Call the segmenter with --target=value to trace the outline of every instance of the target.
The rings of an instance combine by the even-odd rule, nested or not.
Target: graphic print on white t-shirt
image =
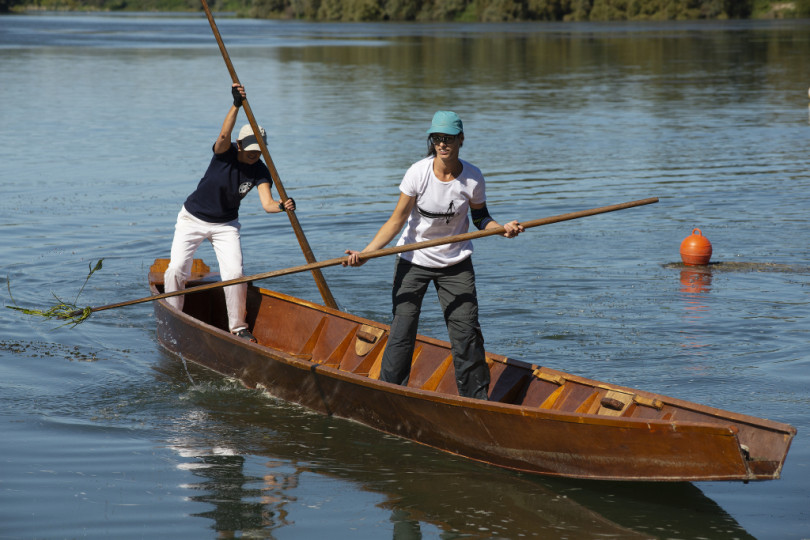
[[[416,198],[416,204],[408,219],[404,230],[396,245],[402,245],[464,233],[469,230],[469,220],[468,216],[470,203],[481,204],[486,201],[484,178],[479,168],[461,159],[463,167],[462,172],[457,178],[447,182],[440,181],[433,172],[433,157],[427,157],[413,164],[405,174],[400,185],[400,191],[406,195]],[[401,254],[402,258],[418,265],[435,268],[451,266],[469,257],[473,251],[472,241],[467,241],[422,249]]]

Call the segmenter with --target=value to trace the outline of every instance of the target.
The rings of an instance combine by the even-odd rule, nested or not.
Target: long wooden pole
[[[226,281],[222,281],[118,303],[88,309],[95,312],[162,299],[175,296],[199,292],[216,288],[313,270],[342,264],[348,260],[348,255],[338,258],[242,277]],[[391,247],[360,254],[360,259],[365,260],[431,247],[496,235],[502,235],[505,231],[504,226],[490,229],[470,232],[411,244]],[[658,202],[658,197],[645,199],[537,219],[521,223],[525,229],[626,209]]]
[[[314,264],[310,268],[324,302],[329,307],[337,309],[337,304],[320,270],[320,266],[314,265],[316,260],[294,211],[286,211],[307,263]],[[266,164],[271,174],[272,179],[282,201],[286,201],[288,197],[280,179],[277,171],[264,141],[260,134],[259,126],[256,121],[247,99],[243,99],[242,107],[252,128]],[[233,82],[238,84],[239,80],[206,0],[201,0],[201,2]]]

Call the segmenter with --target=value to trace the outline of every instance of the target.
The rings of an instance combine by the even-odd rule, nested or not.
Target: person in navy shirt
[[[262,207],[268,214],[296,210],[292,197],[283,202],[272,198],[270,171],[261,160],[261,148],[250,125],[242,126],[235,144],[231,139],[241,103],[246,96],[243,85],[235,83],[232,87],[233,103],[226,116],[218,137],[213,146],[213,157],[196,190],[189,195],[178,215],[171,251],[171,259],[164,276],[165,292],[171,292],[183,289],[191,271],[194,254],[203,240],[210,240],[215,251],[222,281],[243,277],[243,262],[238,214],[242,199],[256,186]],[[245,322],[247,284],[236,284],[224,288],[230,331],[238,336],[256,342]],[[184,295],[167,298],[167,303],[182,311]],[[259,131],[266,146],[266,131],[260,127]]]

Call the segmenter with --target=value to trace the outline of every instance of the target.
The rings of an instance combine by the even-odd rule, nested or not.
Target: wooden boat
[[[592,479],[648,481],[748,481],[778,479],[796,429],[790,425],[730,412],[657,394],[597,381],[487,352],[486,358],[491,372],[490,401],[458,397],[449,343],[419,335],[407,388],[378,381],[380,364],[388,333],[386,325],[249,284],[248,291],[248,321],[259,344],[232,336],[227,330],[226,311],[221,287],[186,295],[183,313],[169,306],[164,299],[154,301],[158,340],[168,351],[267,393],[324,414],[350,419],[370,427],[467,458],[518,471],[544,475]],[[161,294],[167,259],[158,259],[149,271],[151,294]],[[202,261],[196,259],[189,287],[219,280]]]

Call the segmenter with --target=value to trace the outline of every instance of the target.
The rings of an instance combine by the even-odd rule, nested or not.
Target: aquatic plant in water
[[[102,268],[103,259],[99,259],[95,265],[89,264],[89,272],[85,280],[76,297],[72,303],[64,301],[52,293],[58,303],[46,310],[32,309],[19,307],[13,297],[10,286],[10,279],[7,279],[7,285],[9,296],[14,305],[5,307],[30,315],[41,316],[47,318],[54,318],[68,321],[61,326],[71,325],[75,326],[88,318],[93,311],[92,307],[87,307],[79,308],[76,304],[88,281],[94,273]]]

